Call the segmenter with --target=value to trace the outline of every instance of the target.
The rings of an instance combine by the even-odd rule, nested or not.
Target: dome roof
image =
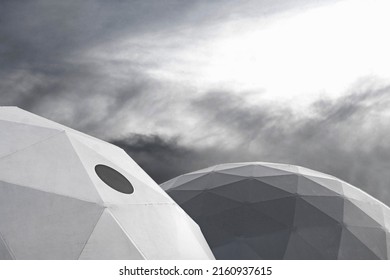
[[[335,177],[299,166],[292,165],[258,162],[223,164],[179,176],[161,185],[165,191],[198,223],[216,258],[221,259],[390,259],[390,208],[361,190]]]
[[[213,256],[199,228],[183,210],[120,148],[108,143],[14,107],[0,107],[0,259],[213,259]]]

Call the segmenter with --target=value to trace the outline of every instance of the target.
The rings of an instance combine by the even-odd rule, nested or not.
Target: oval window
[[[132,185],[126,177],[114,169],[110,167],[105,165],[100,164],[95,166],[95,171],[99,178],[106,184],[110,187],[119,192],[127,194],[130,194],[134,192],[134,189]]]

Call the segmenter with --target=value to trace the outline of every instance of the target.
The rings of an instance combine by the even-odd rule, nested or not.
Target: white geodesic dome
[[[120,148],[61,125],[14,107],[0,107],[0,259],[213,259],[213,256],[199,228],[179,206]]]

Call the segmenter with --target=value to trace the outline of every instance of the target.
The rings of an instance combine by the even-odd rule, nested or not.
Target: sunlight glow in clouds
[[[252,93],[250,101],[257,100],[280,101],[284,102],[293,101],[300,105],[310,102],[319,96],[338,97],[361,78],[369,78],[377,82],[390,80],[390,42],[387,32],[390,25],[389,2],[384,0],[375,1],[353,0],[306,10],[295,10],[257,19],[249,18],[218,22],[214,25],[195,27],[195,31],[191,29],[168,33],[161,36],[147,35],[142,38],[132,38],[115,45],[115,51],[110,50],[110,57],[123,61],[136,61],[147,66],[145,72],[160,80],[184,84],[193,88],[198,92],[203,92],[216,89]],[[142,43],[149,51],[144,53]]]
[[[252,22],[253,29],[241,28],[236,34],[221,40],[214,45],[213,56],[202,74],[212,80],[222,83],[232,84],[244,89],[259,88],[264,88],[271,98],[279,98],[318,95],[316,94],[338,95],[344,91],[359,78],[369,76],[375,76],[385,79],[390,78],[390,56],[387,52],[390,48],[390,41],[386,35],[386,31],[390,23],[386,7],[390,6],[384,1],[349,1],[334,5],[310,10],[301,14],[293,15],[278,19],[263,28],[256,30],[256,23]]]
[[[179,26],[164,32],[140,34],[131,38],[127,37],[102,45],[88,51],[87,58],[100,65],[99,69],[117,85],[134,79],[132,69],[144,74],[156,82],[153,87],[148,89],[148,96],[159,99],[163,96],[164,103],[152,103],[162,121],[158,124],[141,125],[148,122],[142,119],[137,126],[138,113],[131,114],[131,110],[126,112],[127,124],[137,133],[147,133],[151,131],[167,136],[175,135],[178,128],[192,130],[197,133],[188,133],[183,143],[202,142],[206,147],[222,140],[220,136],[226,133],[219,128],[212,128],[199,122],[198,114],[185,106],[174,106],[176,111],[165,114],[163,108],[172,103],[183,104],[207,94],[212,91],[239,95],[240,107],[263,106],[285,106],[295,111],[297,117],[304,117],[313,113],[309,105],[320,97],[335,98],[349,94],[352,89],[368,89],[375,90],[390,81],[390,41],[387,33],[390,22],[387,11],[389,6],[388,1],[349,0],[305,10],[294,9],[290,11],[257,18],[222,19],[197,26]],[[182,117],[175,119],[175,127],[163,125],[170,122],[171,114]],[[227,145],[235,146],[242,139],[229,139]]]

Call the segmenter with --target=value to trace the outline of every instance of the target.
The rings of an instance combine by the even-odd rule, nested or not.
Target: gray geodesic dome
[[[236,163],[219,165],[180,176],[160,185],[198,224],[213,252],[216,259],[390,259],[390,208],[361,190],[335,177],[298,166],[257,162],[252,163]]]
[[[0,107],[0,259],[213,259],[213,256],[199,228],[183,210],[120,148],[100,140],[14,107]]]

